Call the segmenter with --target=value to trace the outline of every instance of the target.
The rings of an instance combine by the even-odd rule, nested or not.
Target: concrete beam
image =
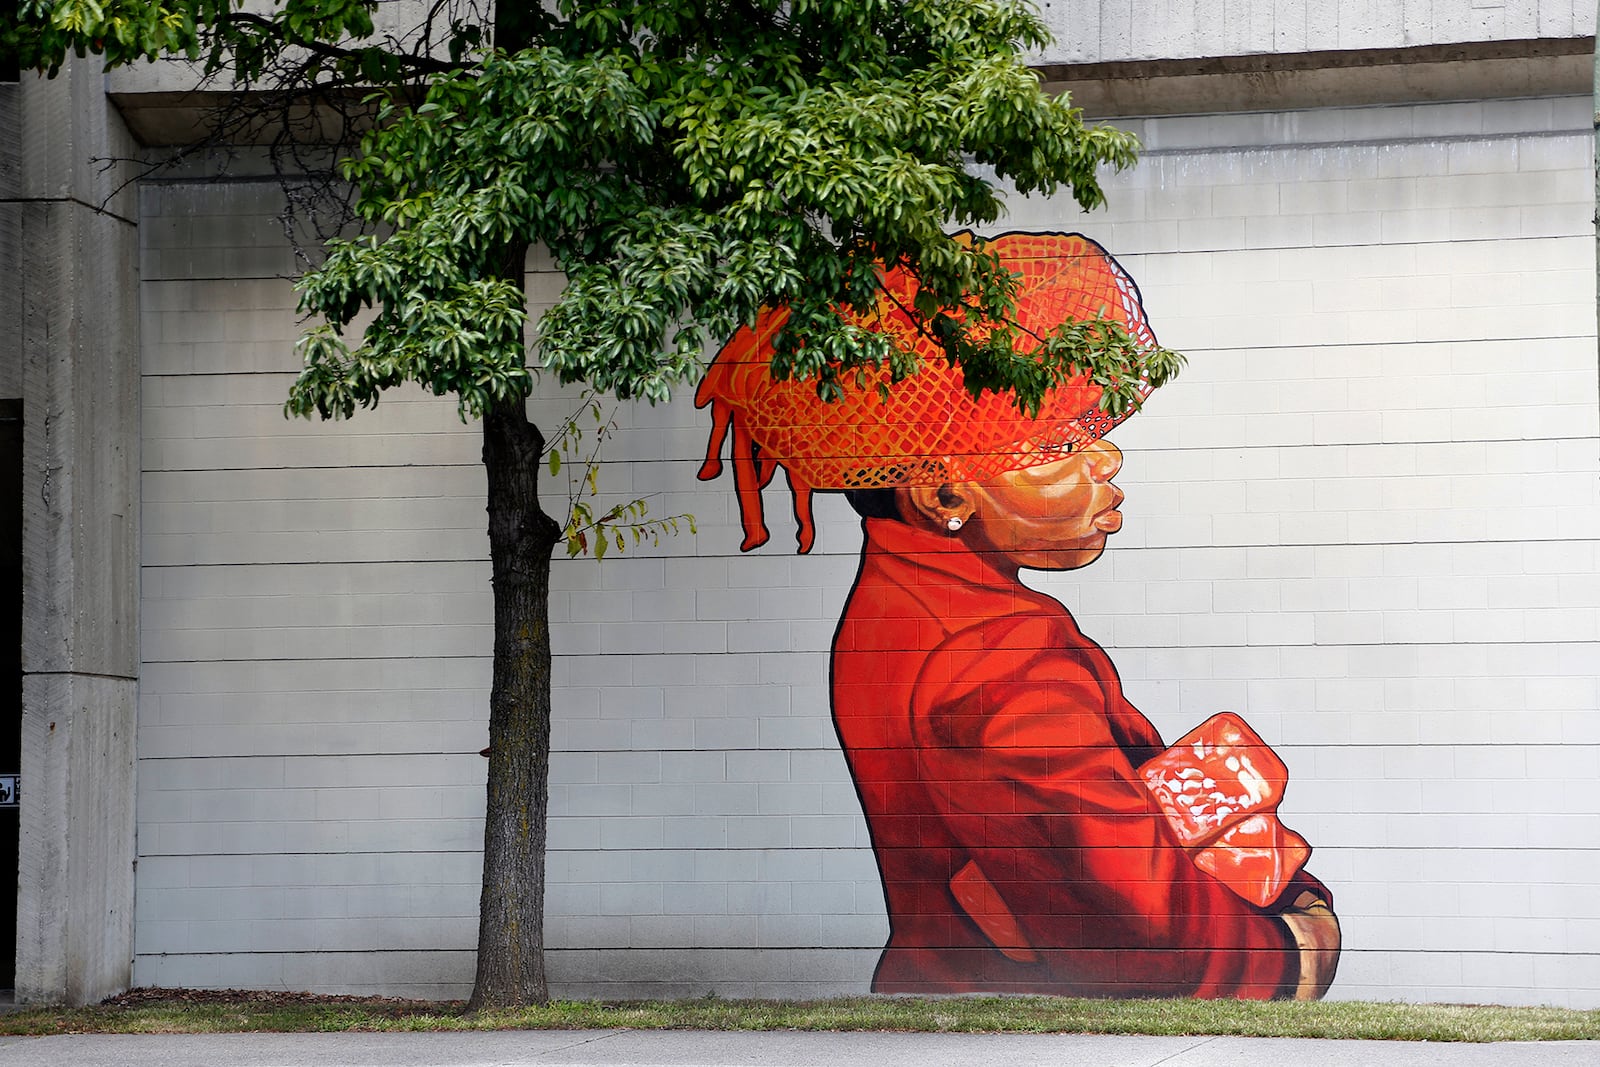
[[[1084,63],[1047,63],[1035,67],[1050,92],[1071,92],[1072,102],[1092,118],[1106,118],[1273,110],[1570,95],[1589,92],[1592,80],[1593,37],[1471,42],[1413,47]],[[208,137],[220,108],[236,100],[235,94],[215,89],[179,91],[168,88],[131,90],[120,82],[111,97],[140,144],[156,147],[187,146]],[[303,143],[329,143],[370,121],[371,115],[352,92],[339,100],[339,107],[297,106],[283,117]],[[285,128],[264,119],[252,127],[233,131],[234,144],[266,144]]]
[[[1593,37],[1483,42],[1402,48],[1051,65],[1036,68],[1050,92],[1070,92],[1072,103],[1094,119],[1358,106],[1586,94],[1592,85]]]

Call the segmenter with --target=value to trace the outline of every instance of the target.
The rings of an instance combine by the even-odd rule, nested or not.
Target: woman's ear
[[[909,520],[942,532],[955,533],[971,518],[975,510],[971,501],[972,495],[963,485],[948,483],[936,486],[912,486],[899,489],[902,513]]]

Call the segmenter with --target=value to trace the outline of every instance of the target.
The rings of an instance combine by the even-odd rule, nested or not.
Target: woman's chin
[[[1082,568],[1096,561],[1104,552],[1107,538],[1103,534],[1069,548],[1052,549],[1008,554],[1014,563],[1022,568],[1052,571],[1062,571]]]

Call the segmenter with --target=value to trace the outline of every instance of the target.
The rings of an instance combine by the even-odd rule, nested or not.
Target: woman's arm
[[[924,781],[934,789],[945,820],[1005,903],[1034,950],[1075,952],[1074,967],[1096,970],[1166,989],[1174,978],[1196,996],[1285,996],[1324,991],[1337,958],[1337,924],[1316,881],[1302,874],[1271,907],[1256,907],[1195,866],[1135,769],[1163,747],[1157,731],[1124,698],[1109,658],[1064,619],[1015,615],[955,634],[930,656],[914,700],[913,725]],[[1323,901],[1320,911],[1291,903],[1304,891]]]

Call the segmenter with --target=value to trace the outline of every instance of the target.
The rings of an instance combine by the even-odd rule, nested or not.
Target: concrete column
[[[90,1003],[126,988],[131,978],[135,841],[134,747],[138,653],[138,260],[132,189],[118,190],[128,165],[105,166],[104,159],[132,157],[136,149],[105,97],[99,63],[70,62],[53,81],[25,75],[20,85],[0,87],[0,145],[16,146],[0,164],[0,267],[13,294],[0,304],[0,386],[20,383],[24,426],[23,716],[16,988],[19,1002]]]

